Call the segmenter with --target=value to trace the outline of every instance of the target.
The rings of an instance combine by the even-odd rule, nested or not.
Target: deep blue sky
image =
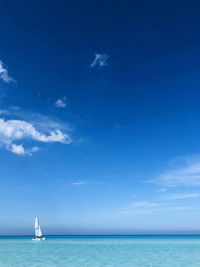
[[[200,231],[200,123],[200,27],[199,4],[195,1],[55,1],[1,1],[0,16],[0,183],[0,214],[0,234],[24,234],[33,232],[34,217],[38,214],[44,233],[119,233]]]

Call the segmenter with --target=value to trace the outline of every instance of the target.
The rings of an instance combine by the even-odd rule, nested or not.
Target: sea
[[[0,237],[0,266],[17,267],[43,266],[84,267],[147,267],[156,267],[160,266],[165,267],[196,267],[200,266],[200,236],[191,235],[183,236],[168,235],[158,236],[146,236],[46,236],[46,240],[42,241],[33,241],[31,236],[4,237]]]

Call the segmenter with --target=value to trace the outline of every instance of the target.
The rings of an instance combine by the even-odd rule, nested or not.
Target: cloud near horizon
[[[148,215],[148,214],[164,212],[169,211],[171,212],[176,211],[195,210],[200,210],[200,208],[197,206],[182,206],[170,205],[167,203],[152,203],[147,201],[147,203],[145,200],[144,205],[132,205],[131,207],[122,209],[115,213],[114,212],[114,217],[125,217],[141,215]]]
[[[8,75],[8,71],[1,60],[0,61],[0,77],[2,80],[2,81],[6,83],[15,82],[15,80],[11,77]]]
[[[24,148],[22,144],[16,144],[16,142],[20,140],[27,139],[34,141],[40,142],[47,143],[57,142],[65,144],[70,144],[71,142],[71,138],[66,134],[57,129],[51,131],[46,134],[37,130],[31,123],[21,120],[8,120],[0,119],[0,144],[5,146],[7,150],[19,155],[23,155],[27,154],[30,155],[34,152],[38,151],[39,149],[38,147],[34,147],[28,150]]]

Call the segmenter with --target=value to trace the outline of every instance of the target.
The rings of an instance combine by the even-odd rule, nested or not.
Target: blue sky
[[[200,112],[200,64],[199,6],[196,2],[174,1],[161,2],[157,1],[130,2],[102,1],[67,2],[63,1],[2,1],[0,12],[0,101],[0,191],[1,206],[0,234],[32,234],[35,215],[39,215],[43,231],[48,234],[93,234],[112,233],[200,232],[200,126],[199,122]]]

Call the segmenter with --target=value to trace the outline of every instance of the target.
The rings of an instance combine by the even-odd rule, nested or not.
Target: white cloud
[[[66,134],[62,132],[58,129],[52,130],[46,134],[37,130],[36,129],[31,123],[25,121],[19,120],[8,120],[0,119],[0,144],[1,144],[5,145],[8,150],[19,155],[28,154],[30,155],[32,152],[36,152],[40,148],[36,147],[31,148],[33,149],[25,150],[22,144],[15,144],[18,140],[28,139],[36,141],[45,143],[58,142],[66,144],[70,144],[71,142],[71,138]]]
[[[12,144],[9,148],[10,151],[18,155],[22,155],[26,154],[25,150],[22,144],[18,145],[14,144]]]
[[[166,199],[175,200],[184,199],[193,198],[200,197],[200,194],[196,193],[192,193],[188,194],[177,194],[166,197]]]
[[[187,186],[200,186],[200,158],[198,157],[189,156],[187,157],[181,158],[177,158],[169,162],[168,169],[163,172],[156,177],[156,178],[149,181],[150,182],[158,184],[162,186],[168,187]]]
[[[55,106],[59,108],[65,108],[67,105],[66,101],[66,97],[62,97],[64,98],[60,98],[55,102]]]
[[[86,183],[87,182],[83,182],[79,181],[81,182],[75,182],[71,184],[75,186],[85,185]]]
[[[102,68],[103,67],[107,65],[108,65],[107,62],[108,57],[109,59],[109,55],[105,54],[101,54],[95,53],[95,57],[90,66],[91,68],[98,67]]]
[[[39,147],[32,147],[31,149],[27,149],[25,150],[24,146],[21,144],[18,145],[14,144],[9,145],[11,146],[7,146],[8,150],[9,150],[14,153],[18,155],[28,155],[30,156],[33,155],[31,154],[40,150]]]
[[[8,75],[8,71],[4,65],[2,61],[0,61],[0,78],[4,81],[2,82],[8,83],[16,81]]]
[[[31,123],[25,121],[19,120],[8,120],[0,119],[0,141],[4,142],[5,143],[10,143],[11,141],[18,140],[25,138],[30,138],[37,141],[42,142],[47,142],[45,143],[51,142],[70,143],[71,141],[70,137],[67,135],[63,133],[58,129],[54,131],[52,131],[47,135],[41,132],[37,131]]]

